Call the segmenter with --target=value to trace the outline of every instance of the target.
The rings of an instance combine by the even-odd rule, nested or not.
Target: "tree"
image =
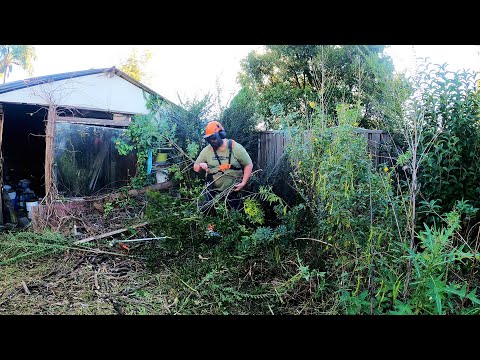
[[[256,155],[258,144],[258,136],[256,127],[260,120],[255,113],[255,104],[253,94],[247,89],[245,88],[240,90],[230,103],[228,108],[224,110],[219,120],[226,129],[228,138],[232,138],[243,145],[251,155]]]
[[[394,67],[391,58],[383,53],[385,46],[377,46],[349,45],[345,46],[327,45],[272,45],[266,47],[266,52],[261,54],[252,51],[241,63],[242,71],[239,77],[241,86],[248,88],[254,92],[257,99],[257,112],[266,118],[268,128],[275,128],[279,126],[273,120],[275,111],[271,109],[281,107],[285,113],[299,112],[306,120],[314,109],[310,104],[319,102],[320,98],[326,98],[324,111],[328,114],[334,114],[337,103],[361,104],[363,109],[363,116],[359,125],[365,127],[376,127],[375,119],[379,113],[368,96],[382,96],[374,93],[374,89],[380,73],[384,76],[393,76]],[[379,66],[384,71],[377,71]],[[376,61],[372,67],[372,59]]]
[[[129,55],[125,61],[120,65],[119,69],[139,82],[147,78],[144,68],[147,63],[151,58],[152,54],[150,50],[145,50],[143,54],[139,57],[137,53],[137,49],[134,48]]]
[[[13,65],[17,65],[26,71],[31,76],[33,72],[33,68],[32,63],[36,58],[35,48],[30,45],[0,45],[0,72],[3,76],[3,83],[5,83],[6,79],[13,70]]]
[[[211,120],[215,119],[216,115],[214,109],[216,97],[210,92],[208,92],[203,95],[197,96],[184,100],[177,96],[181,107],[185,109],[191,116],[188,122],[183,123],[180,127],[187,137],[194,141],[201,142],[204,134],[206,124]]]

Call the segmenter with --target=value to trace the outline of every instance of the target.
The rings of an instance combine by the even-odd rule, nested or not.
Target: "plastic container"
[[[15,199],[17,195],[15,191],[12,191],[8,192],[9,197],[11,200],[15,200]]]
[[[28,219],[32,219],[32,208],[38,206],[38,201],[27,201],[26,204],[27,215]]]
[[[24,200],[25,200],[22,187],[16,190],[16,196],[14,204],[15,204],[15,210],[23,209],[24,207]]]
[[[156,162],[161,163],[166,161],[168,157],[168,154],[166,153],[159,153],[156,158]]]
[[[27,179],[23,179],[22,181],[21,179],[19,185],[23,188],[25,189],[29,187],[31,183],[31,181]]]
[[[157,169],[156,174],[156,178],[157,184],[163,183],[167,181],[168,179],[168,170],[164,169]]]

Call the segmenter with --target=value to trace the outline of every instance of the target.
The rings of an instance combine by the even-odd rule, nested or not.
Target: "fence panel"
[[[276,130],[278,131],[264,131],[259,134],[258,144],[257,165],[259,169],[266,169],[267,167],[274,167],[278,165],[284,152],[286,143],[286,137],[284,132]],[[368,142],[368,151],[372,156],[375,166],[384,163],[391,163],[391,158],[388,152],[385,148],[386,145],[390,144],[390,136],[387,132],[380,130],[374,130],[359,128],[355,130],[366,137]]]

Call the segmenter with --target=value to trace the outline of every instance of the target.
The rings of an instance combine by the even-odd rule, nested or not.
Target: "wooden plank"
[[[390,141],[390,134],[386,132],[385,132],[381,134],[381,142],[383,153],[385,156],[382,157],[381,161],[386,163],[390,166],[392,165],[392,161],[389,159],[390,153],[388,148]]]
[[[263,152],[264,150],[263,159],[263,169],[265,169],[268,161],[268,148],[269,148],[268,144],[268,140],[269,136],[265,134],[263,146],[264,147]]]
[[[131,121],[131,115],[119,114],[113,114],[113,120],[114,122],[121,121]]]
[[[268,139],[266,133],[264,137],[263,136],[263,140],[262,161],[262,169],[265,170],[265,166],[267,162],[268,150]]]
[[[277,165],[278,163],[281,149],[279,141],[281,140],[281,134],[275,134],[275,156],[274,165]]]
[[[259,165],[260,163],[260,157],[261,151],[260,153],[261,143],[261,134],[257,139],[257,154],[256,159],[257,157],[257,166],[261,166]]]
[[[257,165],[260,170],[262,168],[261,165],[262,146],[262,134],[259,134],[258,136],[257,153]]]
[[[279,159],[280,161],[280,159],[283,155],[285,151],[285,134],[281,134],[279,137],[279,144],[280,148]]]
[[[264,165],[265,149],[265,134],[262,134],[261,137],[261,150],[259,166],[262,169],[264,169]]]
[[[130,229],[131,228],[136,228],[144,226],[148,224],[148,222],[144,222],[139,224],[138,224],[125,228],[123,228],[113,231],[99,235],[80,240],[74,241],[74,244],[79,244],[89,242],[91,241],[100,239],[114,235],[124,232]]]
[[[51,105],[50,105],[48,109],[47,121],[46,125],[45,134],[45,162],[44,166],[45,174],[45,193],[48,200],[50,197],[55,198],[56,194],[52,194],[54,173],[53,171],[54,145],[54,133],[56,113],[56,107]]]
[[[278,153],[278,157],[277,162],[280,162],[280,159],[284,152],[284,142],[283,144],[285,134],[282,134],[278,136],[278,147],[279,145]]]
[[[277,146],[276,141],[277,137],[276,134],[273,134],[272,137],[272,144],[271,151],[272,149],[270,163],[271,164],[274,166],[275,166],[276,158]]]
[[[271,163],[274,167],[276,163],[277,145],[276,141],[277,139],[277,134],[273,134],[272,137],[272,148],[271,159]]]
[[[265,169],[268,163],[269,155],[269,138],[268,134],[265,138],[265,142],[264,145],[265,151],[263,167]]]
[[[380,162],[379,156],[379,152],[380,146],[379,148],[380,142],[380,137],[381,133],[375,133],[373,134],[375,146],[375,166],[378,166]]]
[[[265,133],[264,136],[262,138],[262,150],[261,159],[262,159],[261,163],[261,167],[264,171],[265,167],[268,148],[267,141],[267,137]]]
[[[131,122],[129,119],[117,120],[100,119],[90,118],[70,117],[66,116],[60,116],[56,118],[57,123],[58,122],[76,123],[90,125],[110,126],[121,127],[128,127]]]
[[[266,146],[267,144],[267,154],[265,166],[266,167],[271,163],[272,151],[272,144],[271,139],[272,141],[272,136],[268,136],[268,140]]]

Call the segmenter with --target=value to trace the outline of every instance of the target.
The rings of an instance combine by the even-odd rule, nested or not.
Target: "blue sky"
[[[153,55],[146,70],[150,76],[149,80],[143,81],[146,85],[175,103],[179,104],[178,95],[185,101],[196,97],[200,97],[209,91],[215,92],[217,81],[222,89],[221,100],[225,106],[239,88],[236,82],[236,77],[240,67],[240,61],[252,50],[262,50],[262,45],[101,45],[36,45],[37,59],[34,63],[34,76],[39,76],[72,71],[117,66],[126,58],[133,48],[137,48],[139,54],[148,49],[152,51]],[[473,45],[393,45],[386,51],[392,56],[396,70],[401,71],[411,69],[414,65],[415,56],[420,57],[429,57],[433,63],[448,63],[451,69],[468,68],[480,72],[480,47]],[[14,81],[29,77],[21,68],[15,68],[7,81]]]

